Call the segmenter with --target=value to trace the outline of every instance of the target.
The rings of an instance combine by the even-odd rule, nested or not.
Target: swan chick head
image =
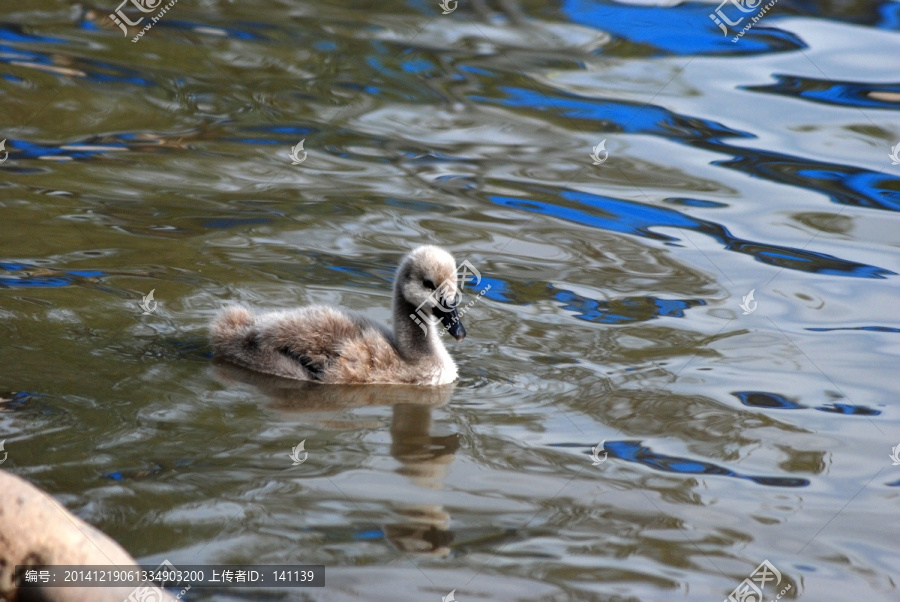
[[[443,249],[432,245],[423,245],[410,252],[399,266],[395,285],[404,299],[416,308],[417,314],[435,317],[452,336],[459,341],[465,337],[466,332],[459,318],[457,307],[459,299],[456,264],[452,255]]]

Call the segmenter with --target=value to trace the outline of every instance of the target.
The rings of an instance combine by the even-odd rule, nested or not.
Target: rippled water
[[[457,600],[722,600],[767,559],[782,575],[763,594],[814,600],[897,600],[896,504],[900,472],[889,456],[900,440],[897,394],[900,169],[889,156],[899,140],[900,3],[780,1],[737,41],[732,41],[751,19],[730,3],[720,9],[736,25],[721,33],[709,3],[463,2],[445,16],[436,2],[178,2],[135,43],[106,16],[117,7],[34,0],[0,8],[0,134],[10,155],[0,167],[0,389],[0,429],[11,470],[45,489],[146,563],[311,563],[327,565],[324,590],[191,590],[188,600],[438,600],[454,588]],[[388,321],[393,268],[406,249],[423,242],[439,243],[480,270],[464,343],[451,345],[463,377],[455,387],[440,389],[310,387],[254,375],[210,360],[205,323],[226,302],[281,309],[312,302],[339,303]],[[294,467],[288,454],[303,439],[309,460]],[[138,304],[153,289],[158,307],[144,316]],[[303,139],[306,160],[293,166],[289,151]]]

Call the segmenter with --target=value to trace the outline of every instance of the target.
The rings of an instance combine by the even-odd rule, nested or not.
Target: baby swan
[[[457,380],[457,368],[438,335],[438,322],[459,342],[466,334],[457,312],[458,297],[455,260],[446,250],[426,244],[411,251],[398,266],[393,289],[393,331],[361,314],[352,311],[320,305],[257,315],[240,306],[227,307],[211,323],[211,342],[216,355],[235,364],[260,372],[294,379],[334,384],[392,384],[443,385]]]

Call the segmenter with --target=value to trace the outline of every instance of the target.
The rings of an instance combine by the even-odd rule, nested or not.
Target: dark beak
[[[436,307],[433,310],[434,315],[439,318],[442,324],[449,334],[454,337],[458,342],[466,337],[466,331],[459,317],[456,305],[454,304],[449,309],[449,312],[444,310],[449,308]]]

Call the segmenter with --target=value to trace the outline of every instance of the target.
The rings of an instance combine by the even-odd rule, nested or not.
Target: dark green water
[[[735,43],[708,17],[715,4],[660,6],[595,2],[522,2],[506,13],[463,2],[446,16],[435,2],[178,2],[135,43],[106,17],[116,6],[41,0],[0,7],[0,136],[9,155],[0,167],[0,435],[9,457],[1,467],[28,478],[147,564],[305,563],[326,565],[327,586],[320,590],[191,590],[187,600],[439,600],[454,588],[457,600],[723,600],[767,558],[782,577],[764,588],[766,601],[790,584],[785,600],[896,600],[900,567],[896,529],[900,471],[889,456],[900,440],[897,399],[900,168],[888,156],[900,141],[899,4],[888,2],[779,3]],[[227,302],[272,309],[316,302],[344,305],[388,321],[393,270],[405,251],[423,242],[439,244],[478,269],[483,281],[467,292],[466,341],[449,345],[463,375],[455,387],[440,389],[295,387],[210,362],[205,324]],[[293,466],[290,450],[303,440],[309,459]],[[138,304],[153,289],[157,308],[146,316]],[[293,166],[290,149],[302,140],[307,157]],[[591,449],[603,441],[605,461],[592,465]]]

